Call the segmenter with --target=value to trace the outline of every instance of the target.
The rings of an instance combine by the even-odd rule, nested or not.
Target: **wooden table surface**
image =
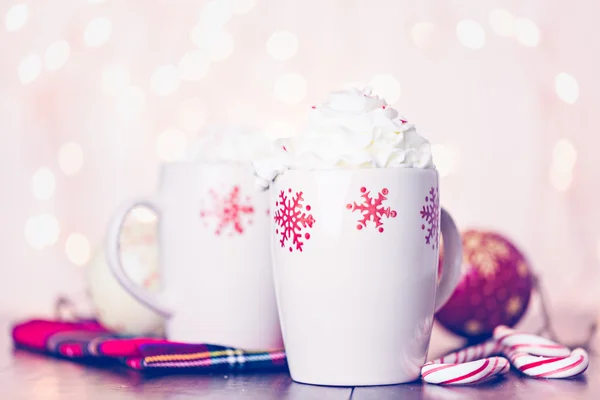
[[[68,400],[191,399],[296,399],[300,400],[321,399],[326,400],[349,399],[357,400],[376,399],[439,399],[443,400],[466,399],[529,399],[540,398],[546,400],[600,399],[600,357],[592,356],[590,367],[584,376],[573,380],[537,380],[524,378],[512,371],[504,378],[493,383],[475,387],[442,387],[418,383],[390,386],[345,388],[323,387],[294,383],[287,373],[219,374],[208,375],[193,374],[145,377],[136,372],[124,369],[91,367],[64,360],[56,359],[13,348],[8,333],[8,329],[4,329],[0,341],[0,400],[34,399],[39,400]]]

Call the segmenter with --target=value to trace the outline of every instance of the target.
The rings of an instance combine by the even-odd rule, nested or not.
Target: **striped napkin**
[[[288,369],[284,349],[265,351],[249,351],[209,344],[193,344],[172,342],[161,338],[124,336],[113,333],[107,330],[94,320],[71,322],[40,320],[31,320],[14,326],[12,334],[15,347],[27,349],[58,357],[85,362],[105,362],[110,359],[134,369],[142,371],[190,368],[210,372],[217,370],[259,370]]]

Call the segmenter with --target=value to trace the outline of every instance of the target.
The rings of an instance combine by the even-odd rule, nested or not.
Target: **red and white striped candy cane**
[[[512,365],[522,373],[531,377],[540,378],[567,378],[581,374],[586,370],[589,364],[588,354],[582,349],[571,350],[564,346],[545,338],[531,334],[521,333],[504,326],[498,326],[494,332],[494,337],[502,347],[502,353],[510,360]]]
[[[469,384],[480,383],[499,375],[505,374],[510,368],[509,361],[503,357],[491,357],[460,364],[440,364],[428,363],[423,366],[421,370],[422,378],[427,383],[446,385]]]
[[[421,370],[421,376],[424,381],[429,383],[446,385],[467,384],[479,383],[505,373],[510,369],[510,365],[507,359],[502,357],[489,357],[490,355],[499,353],[500,347],[494,339],[486,342],[466,348],[430,362],[424,365]]]
[[[519,332],[505,326],[498,326],[494,331],[493,337],[503,348],[503,352],[515,352],[548,357],[567,357],[571,354],[571,350],[562,345],[540,336]]]
[[[496,376],[508,372],[511,364],[522,373],[528,376],[536,378],[568,378],[581,374],[588,368],[589,362],[588,354],[582,349],[576,349],[571,352],[568,348],[550,340],[536,335],[518,332],[505,326],[498,326],[494,332],[494,338],[475,346],[471,346],[428,363],[423,366],[421,370],[422,379],[426,382],[437,384],[470,384],[482,382]],[[489,357],[500,353],[506,357]]]
[[[528,376],[536,378],[567,378],[576,376],[585,372],[589,365],[589,357],[586,351],[580,348],[571,351],[569,357],[548,357],[532,355],[521,352],[517,350],[505,350],[504,354],[509,358],[512,365],[522,373]]]

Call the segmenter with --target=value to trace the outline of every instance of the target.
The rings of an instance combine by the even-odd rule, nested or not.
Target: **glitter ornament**
[[[528,306],[533,286],[533,279],[529,264],[521,252],[506,238],[497,233],[473,230],[462,233],[463,253],[462,276],[458,286],[450,299],[436,315],[437,320],[447,329],[461,336],[475,340],[491,336],[495,327],[499,325],[514,326],[524,314]],[[440,254],[441,260],[444,254]]]

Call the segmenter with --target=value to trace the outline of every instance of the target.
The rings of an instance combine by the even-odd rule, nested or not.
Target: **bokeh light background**
[[[50,313],[55,295],[83,289],[83,266],[100,247],[111,211],[125,198],[153,192],[160,162],[179,159],[197,134],[210,124],[223,123],[254,126],[275,137],[295,134],[312,104],[323,100],[328,91],[368,83],[434,143],[435,161],[442,174],[442,201],[462,227],[488,227],[507,234],[523,248],[544,280],[554,304],[596,311],[599,298],[600,230],[597,114],[600,101],[600,44],[597,25],[600,3],[592,0],[573,2],[550,1],[282,0],[4,0],[0,2],[0,178],[2,195],[0,313],[14,315]],[[140,209],[134,217],[151,221],[152,216]]]

